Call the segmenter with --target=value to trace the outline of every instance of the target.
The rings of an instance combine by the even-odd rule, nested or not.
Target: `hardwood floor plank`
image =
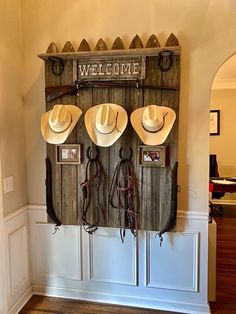
[[[39,296],[33,296],[19,313],[20,314],[46,314],[44,313],[53,314],[173,314],[173,312],[153,310],[132,307],[128,307],[115,305],[103,304],[91,302],[79,301],[58,298]]]

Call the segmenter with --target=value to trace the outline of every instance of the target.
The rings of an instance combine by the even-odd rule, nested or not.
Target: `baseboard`
[[[32,296],[33,294],[33,290],[31,285],[25,292],[12,307],[8,310],[8,314],[15,314],[19,312],[24,306]]]
[[[37,285],[33,285],[33,295],[39,295],[71,299],[102,303],[117,305],[125,306],[138,307],[147,309],[151,309],[167,311],[172,311],[177,313],[196,314],[210,314],[210,309],[208,304],[204,305],[200,304],[180,302],[174,302],[170,301],[160,300],[156,298],[139,297],[122,295],[118,294],[104,293],[92,291],[86,291],[71,289],[62,288]]]

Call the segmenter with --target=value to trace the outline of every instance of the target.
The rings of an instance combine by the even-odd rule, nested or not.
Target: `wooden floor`
[[[231,314],[236,313],[236,207],[230,206],[224,206],[224,212],[225,212],[223,217],[213,217],[216,221],[217,225],[217,246],[216,285],[216,302],[211,302],[211,312],[215,314]]]
[[[105,304],[100,304],[91,302],[77,301],[65,299],[48,297],[38,296],[33,296],[25,306],[18,314],[46,314],[44,313],[53,314],[88,314],[173,314],[173,312],[150,310],[129,307],[109,305]]]

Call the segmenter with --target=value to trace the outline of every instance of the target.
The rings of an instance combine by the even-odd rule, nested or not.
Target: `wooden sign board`
[[[114,57],[107,57],[106,59],[100,58],[96,58],[85,60],[87,59],[82,59],[78,61],[78,80],[126,80],[145,79],[145,64],[146,58],[143,56],[139,57],[124,57],[120,58]]]

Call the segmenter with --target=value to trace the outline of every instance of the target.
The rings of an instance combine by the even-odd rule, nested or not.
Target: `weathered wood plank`
[[[166,42],[165,47],[170,47],[179,46],[179,44],[178,40],[174,34],[172,33],[171,33]]]
[[[157,35],[152,34],[149,38],[146,45],[146,48],[149,48],[160,47],[160,44],[156,36]]]
[[[61,184],[62,200],[62,218],[63,224],[68,224],[72,225],[77,223],[77,212],[78,196],[77,192],[78,182],[78,178],[77,165],[69,165],[65,164],[61,166],[62,168]],[[72,60],[64,60],[64,71],[61,76],[61,85],[73,85],[74,76],[73,71],[74,69]],[[69,104],[70,105],[76,105],[76,96],[64,96],[62,99],[62,103],[65,105]],[[67,139],[65,143],[72,144],[76,144],[77,142],[76,131],[77,125]],[[63,52],[66,51],[74,50],[74,49],[71,43],[67,42],[63,48]],[[78,124],[81,122],[79,120]]]
[[[112,46],[112,50],[121,50],[125,48],[123,42],[120,37],[117,37],[114,42]]]
[[[130,43],[129,49],[143,48],[143,44],[139,36],[138,37],[137,33],[131,42],[131,45]]]
[[[52,175],[53,197],[53,202],[55,213],[58,219],[60,220],[62,219],[61,210],[61,165],[57,164],[56,163],[56,146],[51,144],[47,144],[47,155],[51,162],[52,168]],[[56,86],[60,85],[60,76],[55,76],[52,72],[51,68],[52,64],[48,61],[49,62],[45,62],[45,86]],[[60,103],[60,99],[49,102],[47,103],[46,104],[46,111],[52,110],[53,106],[59,101]],[[55,44],[55,43],[51,43],[48,48],[47,51],[51,52],[55,52],[59,50]],[[59,65],[55,65],[56,70],[58,70]],[[48,216],[48,221],[53,223],[49,218]]]
[[[156,230],[159,224],[159,219],[158,214],[160,207],[160,199],[161,191],[160,193],[161,185],[161,169],[153,167],[140,167],[139,172],[140,174],[141,206],[140,223],[141,229],[152,230]],[[157,65],[158,61],[156,57],[147,57],[146,63],[147,69],[147,77],[144,83],[144,86],[147,85],[161,86],[162,82],[162,74]],[[144,94],[143,105],[145,106],[153,104],[154,105],[161,105],[162,90],[155,90],[145,89]]]
[[[75,51],[73,46],[71,42],[69,41],[67,41],[64,46],[62,50],[63,53],[70,52],[74,52]]]
[[[121,50],[117,49],[115,50],[111,50],[89,51],[85,51],[61,53],[39,54],[38,53],[38,57],[46,61],[49,57],[59,57],[63,59],[74,59],[72,60],[79,59],[87,58],[92,57],[103,58],[105,59],[110,56],[143,56],[157,56],[159,52],[166,50],[166,48],[161,47],[147,48],[143,49],[141,46],[141,48],[137,48]],[[180,46],[176,46],[172,47],[168,47],[168,50],[172,50],[174,55],[180,55],[181,50]]]
[[[165,223],[170,211],[171,202],[172,168],[177,160],[178,142],[178,124],[179,90],[156,90],[145,88],[139,90],[127,87],[119,88],[96,88],[88,88],[80,90],[79,96],[73,96],[64,97],[60,101],[79,105],[84,113],[89,108],[98,104],[110,102],[123,106],[126,110],[129,117],[136,108],[152,104],[171,107],[176,111],[177,117],[173,128],[164,144],[170,149],[170,165],[164,168],[150,167],[139,167],[138,145],[142,144],[130,123],[118,141],[108,148],[99,147],[101,161],[104,171],[103,185],[101,189],[101,195],[100,199],[102,206],[99,226],[119,227],[117,212],[108,203],[108,194],[114,169],[119,159],[119,150],[121,146],[128,154],[131,147],[134,153],[133,158],[136,177],[136,194],[137,228],[148,230],[159,230]],[[78,56],[84,58],[89,56],[91,60],[98,57],[104,58],[115,55],[122,56],[146,56],[146,69],[147,75],[145,80],[140,83],[145,87],[149,85],[153,86],[178,87],[180,80],[180,47],[167,47],[172,53],[173,64],[170,70],[164,72],[159,68],[157,55],[165,49],[158,47],[159,43],[155,35],[151,35],[147,43],[147,48],[143,48],[140,38],[135,36],[129,50],[125,50],[123,43],[120,38],[116,39],[112,46],[114,50],[108,51],[105,43],[102,39],[98,41],[95,52],[85,51],[90,49],[84,40],[77,53],[63,51],[60,55],[65,61],[65,70],[61,77],[53,76],[51,85],[72,85],[78,76]],[[57,193],[62,193],[63,214],[58,210],[63,219],[63,223],[81,224],[82,194],[80,184],[85,178],[85,166],[86,162],[85,153],[88,146],[94,147],[85,129],[83,114],[75,130],[69,138],[67,143],[83,143],[82,156],[82,164],[77,166],[76,171],[72,170],[71,166],[63,165],[63,177],[67,175],[66,189],[62,183],[62,189],[58,188]],[[97,199],[96,190],[93,190],[90,196],[91,200],[87,218],[90,222],[96,219],[96,203]],[[165,51],[162,64],[165,68],[168,64],[169,60]],[[170,35],[169,44],[176,45],[174,37]],[[68,43],[63,50],[70,50]],[[58,175],[60,182],[65,182]],[[49,68],[48,73],[52,75]]]
[[[80,44],[78,50],[78,52],[90,51],[91,50],[89,45],[87,41],[84,39],[83,39]]]
[[[112,182],[112,178],[114,174],[115,169],[120,159],[119,158],[119,153],[120,147],[124,146],[125,139],[123,133],[122,136],[109,148],[109,152],[108,179],[107,177],[109,192]],[[117,104],[125,108],[126,106],[125,99],[126,92],[126,88],[111,88],[110,91],[110,102],[113,103]],[[118,213],[117,209],[112,207],[108,201],[108,226],[111,227],[119,227],[118,214]],[[125,48],[124,47],[123,42],[119,39],[121,38],[117,38],[114,43],[113,45],[113,49],[117,49],[121,50]],[[114,205],[117,205],[117,201],[116,204]]]
[[[165,145],[170,149],[169,158],[170,164],[163,169],[163,185],[165,188],[162,192],[162,205],[159,212],[160,220],[159,229],[167,224],[169,218],[171,214],[171,206],[172,194],[174,193],[173,189],[172,180],[174,180],[173,173],[173,169],[175,164],[178,160],[178,142],[179,108],[179,91],[177,90],[172,92],[168,91],[162,91],[162,105],[167,106],[173,109],[176,113],[176,119],[172,129],[167,139]],[[173,64],[170,70],[163,72],[162,77],[162,84],[165,86],[180,86],[180,57],[173,56]],[[168,66],[169,62],[168,58],[163,58],[163,65],[164,67]]]
[[[46,55],[51,54],[58,53],[59,51],[55,43],[53,41],[49,46],[47,50]]]
[[[99,39],[99,40],[96,45],[95,50],[96,51],[102,51],[107,50],[107,47],[106,43],[102,40],[104,39]]]

